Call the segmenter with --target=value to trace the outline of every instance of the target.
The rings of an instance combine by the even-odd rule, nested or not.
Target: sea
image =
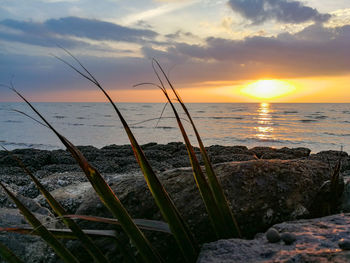
[[[215,145],[223,145],[227,146],[242,145],[249,147],[259,146],[284,147],[308,147],[313,153],[325,150],[342,150],[350,152],[350,103],[189,103],[186,104],[206,146]],[[114,110],[109,103],[32,103],[58,131],[76,145],[91,145],[99,148],[112,144],[120,145],[129,144],[128,138]],[[0,144],[10,150],[20,148],[33,148],[49,150],[65,148],[49,129],[29,117],[38,118],[25,103],[14,103],[0,103]],[[164,144],[171,142],[183,141],[171,108],[167,105],[160,103],[117,103],[118,107],[131,128],[140,145],[152,142]],[[178,110],[192,142],[197,145],[193,132],[179,104],[175,104]]]

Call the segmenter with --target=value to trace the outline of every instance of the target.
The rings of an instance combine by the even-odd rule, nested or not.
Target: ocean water
[[[300,104],[288,103],[281,104],[253,103],[189,103],[187,106],[194,120],[206,146],[215,145],[245,145],[249,147],[257,146],[288,147],[308,147],[314,152],[325,150],[340,150],[342,146],[344,150],[350,152],[350,104],[337,104],[327,103],[323,104],[305,103]],[[128,139],[111,105],[107,103],[33,103],[37,108],[53,125],[59,131],[76,145],[92,145],[99,148],[111,144],[129,144]],[[10,149],[20,148],[57,149],[64,148],[58,140],[48,129],[29,118],[12,110],[14,109],[23,111],[32,116],[36,115],[23,103],[0,103],[0,144]],[[118,107],[131,127],[140,144],[152,142],[165,143],[183,140],[169,106],[165,110],[162,118],[157,125],[158,119],[165,104],[157,103],[119,103]],[[188,122],[184,121],[185,126],[190,134],[191,141],[196,145],[194,136]],[[179,106],[175,105],[180,110],[182,118],[186,119]]]

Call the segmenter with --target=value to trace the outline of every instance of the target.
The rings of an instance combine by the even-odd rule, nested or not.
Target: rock
[[[15,234],[13,233],[0,232],[0,242],[5,245],[9,248],[25,262],[31,263],[44,262],[52,263],[57,262],[57,257],[54,253],[52,249],[43,241],[39,237],[28,235]],[[25,219],[20,213],[18,209],[0,208],[0,227],[13,227],[28,226]],[[60,227],[57,223],[55,219],[49,216],[35,213],[33,214],[46,226],[51,228]],[[0,263],[5,263],[4,260],[3,262],[0,257]]]
[[[266,233],[266,238],[270,243],[274,243],[279,242],[281,238],[279,232],[274,228],[270,228]]]
[[[63,206],[68,213],[75,213],[75,212],[81,203],[84,196],[90,191],[94,191],[92,188],[91,184],[88,182],[81,182],[83,183],[78,183],[72,184],[68,186],[56,189],[50,192],[53,197]],[[41,195],[34,199],[43,206],[45,206],[49,208],[49,206],[46,202],[45,198]]]
[[[288,148],[286,147],[279,149],[268,147],[256,147],[249,150],[246,146],[226,146],[214,145],[207,148],[209,156],[213,163],[217,163],[233,161],[245,161],[257,159],[257,157],[265,159],[294,159],[308,156],[310,150],[305,148]],[[101,173],[123,173],[133,171],[138,171],[139,167],[136,161],[130,145],[111,145],[98,149],[92,146],[78,146],[84,155],[93,166],[98,168]],[[19,149],[11,152],[16,154],[33,173],[45,175],[46,174],[68,172],[77,172],[81,170],[67,151],[61,150],[48,151],[33,149]],[[145,153],[155,171],[163,171],[175,168],[190,166],[185,145],[179,141],[166,144],[149,143],[142,146]],[[9,183],[13,182],[18,185],[24,186],[31,182],[28,177],[18,166],[16,162],[5,152],[0,150],[0,175],[5,175],[4,182]],[[16,175],[16,179],[7,175]],[[195,152],[199,153],[199,149],[195,148]],[[201,161],[200,155],[199,160]]]
[[[255,147],[249,150],[249,151],[255,154],[258,158],[263,159],[279,159],[284,160],[301,158],[306,157],[308,157],[311,151],[310,149],[305,148],[301,147],[297,148],[290,148],[284,147],[280,149],[273,148],[269,147]]]
[[[309,160],[302,156],[308,155],[308,149],[302,148],[291,149],[287,148],[277,149],[266,147],[254,148],[249,150],[244,146],[212,146],[207,148],[212,161],[216,170],[244,236],[251,238],[258,232],[264,232],[275,223],[313,215],[313,201],[324,181],[329,179],[330,171],[327,163],[316,159]],[[150,143],[142,147],[151,164],[181,213],[200,243],[216,240],[197,188],[196,189],[191,168],[177,168],[190,165],[184,143],[170,143],[165,145]],[[34,162],[30,168],[43,184],[63,205],[71,213],[112,217],[91,188],[80,168],[74,163],[66,151],[44,152],[41,156],[39,150],[30,150],[18,151],[29,165]],[[123,204],[134,218],[162,219],[136,162],[131,147],[127,145],[118,146],[112,145],[97,149],[91,146],[80,148],[91,163],[101,171]],[[13,163],[9,163],[5,153],[0,150],[0,179],[9,185],[14,192],[34,201],[28,203],[32,209],[44,216],[47,210],[40,210],[46,203],[26,174]],[[160,233],[145,231],[146,235],[165,258],[166,262],[177,262],[179,252],[172,236]],[[79,223],[87,228],[115,228],[109,225],[102,225],[86,221]],[[13,208],[13,205],[0,190],[0,207]],[[265,159],[257,160],[257,157],[287,159],[289,160],[275,160]],[[82,253],[80,247],[71,247],[77,254]],[[120,239],[128,243],[127,238],[119,231]],[[113,250],[109,257],[116,258],[117,254]],[[109,240],[102,239],[102,244],[110,244]],[[43,258],[42,262],[51,262]],[[233,160],[241,162],[229,162]],[[268,257],[268,251],[264,253]]]
[[[318,160],[322,161],[326,163],[330,163],[333,169],[340,158],[341,160],[341,172],[349,171],[350,169],[350,158],[346,152],[340,151],[329,150],[327,151],[322,151],[316,154],[311,154],[309,158],[313,160]]]
[[[312,210],[310,205],[317,194],[317,190],[328,177],[329,171],[328,165],[318,161],[300,160],[255,160],[243,162],[233,162],[213,165],[220,179],[242,232],[247,237],[253,237],[258,231],[264,231],[273,224],[294,219],[295,214],[300,215],[300,207],[305,208],[305,215],[309,215],[307,211]],[[202,201],[197,190],[190,167],[166,171],[158,176],[169,193],[180,212],[200,243],[216,240]],[[155,204],[153,199],[147,188],[144,178],[139,174],[116,177],[110,181],[111,187],[133,218],[162,219],[159,211]],[[82,203],[75,213],[108,217],[111,216],[94,192],[90,191],[85,195]],[[162,253],[175,258],[178,251],[174,248],[169,252],[169,247],[175,247],[174,242],[170,237],[158,236],[153,233],[146,233],[152,241],[156,237],[157,242],[153,243]],[[84,227],[91,228],[98,226],[94,223],[84,221]]]
[[[286,245],[290,245],[296,241],[296,236],[294,234],[287,232],[281,234],[281,238],[284,242]]]
[[[341,238],[343,239],[339,240],[338,244],[341,249],[346,250],[350,250],[350,240],[348,239]]]
[[[346,251],[340,251],[338,245],[339,238],[347,238],[350,233],[349,225],[350,223],[350,214],[339,214],[321,218],[302,220],[287,222],[272,226],[279,231],[293,233],[298,239],[292,244],[287,246],[282,243],[268,243],[263,235],[258,235],[255,239],[251,240],[235,239],[221,240],[203,245],[197,263],[214,263],[218,262],[231,263],[245,263],[249,262],[260,263],[280,262],[309,263],[330,262],[345,263],[350,261],[350,252]]]
[[[350,212],[350,176],[345,176],[344,179],[344,189],[341,200],[340,210],[343,212]]]

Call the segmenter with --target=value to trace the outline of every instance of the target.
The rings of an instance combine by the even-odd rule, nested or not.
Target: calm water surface
[[[245,145],[249,147],[257,146],[290,147],[308,147],[314,152],[331,149],[338,150],[343,146],[345,151],[350,152],[350,104],[271,104],[263,103],[259,104],[251,103],[194,103],[187,105],[199,130],[205,145]],[[34,103],[41,113],[62,133],[76,145],[92,145],[100,148],[110,144],[128,144],[128,139],[122,127],[111,106],[107,103]],[[63,148],[61,144],[49,130],[25,116],[11,110],[14,109],[24,111],[30,115],[35,116],[24,103],[0,103],[0,143],[9,149],[22,148],[56,149]],[[141,144],[150,142],[165,143],[183,140],[169,106],[165,111],[162,118],[156,127],[158,118],[165,104],[158,103],[119,103],[119,107]],[[190,127],[185,120],[186,129],[192,134]],[[194,143],[194,136],[190,137]]]

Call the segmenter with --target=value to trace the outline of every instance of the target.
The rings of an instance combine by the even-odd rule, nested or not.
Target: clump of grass
[[[329,180],[325,181],[320,187],[311,207],[312,207],[312,217],[320,217],[330,215],[339,212],[339,206],[340,198],[343,192],[344,188],[344,184],[343,180],[341,176],[342,154],[342,149],[339,154],[339,158],[333,168],[329,159],[328,161],[330,172]]]
[[[148,85],[152,85],[157,87],[162,91],[173,111],[180,130],[185,142],[193,171],[194,177],[212,223],[213,227],[218,238],[223,238],[241,236],[239,228],[231,209],[230,208],[222,187],[216,175],[198,131],[190,114],[185,104],[169,79],[169,78],[157,60],[152,59],[152,66],[160,84],[160,85],[152,83],[141,83],[133,86]],[[193,148],[177,111],[168,93],[163,81],[157,69],[160,70],[167,83],[186,115],[192,127],[199,145],[202,158],[204,162],[206,172],[208,179],[208,183],[203,173]]]
[[[92,74],[85,68],[81,62],[68,51],[63,49],[79,65],[81,69],[61,58],[56,57],[94,85],[102,91],[114,109],[129,139],[136,159],[144,176],[149,189],[166,223],[157,221],[138,219],[132,219],[117,197],[98,171],[90,164],[79,150],[53,127],[22,94],[15,90],[12,84],[9,88],[25,101],[41,120],[34,119],[51,130],[68,150],[77,162],[103,203],[117,220],[87,216],[75,215],[68,215],[62,207],[20,161],[14,157],[34,182],[55,212],[70,229],[46,229],[35,217],[4,185],[0,184],[17,205],[28,221],[32,224],[32,228],[4,228],[0,230],[28,234],[38,234],[47,242],[52,245],[56,252],[66,262],[77,262],[77,259],[55,238],[78,238],[96,262],[108,262],[90,238],[90,236],[113,236],[110,231],[81,229],[71,218],[77,218],[120,225],[140,254],[143,262],[164,262],[144,235],[141,229],[145,229],[172,233],[181,252],[182,259],[186,262],[195,262],[199,251],[198,245],[193,235],[153,170],[125,119],[112,99]],[[240,235],[239,229],[218,179],[215,173],[195,125],[188,110],[159,63],[153,59],[152,66],[160,84],[144,83],[139,85],[149,84],[154,85],[161,89],[172,109],[186,145],[195,180],[205,205],[217,238],[235,237]],[[189,119],[199,144],[202,157],[204,161],[207,179],[202,169],[177,111],[171,100],[160,76],[158,70],[162,72],[169,86]],[[0,254],[7,260],[12,252],[0,245]],[[136,260],[131,258],[132,263]]]

